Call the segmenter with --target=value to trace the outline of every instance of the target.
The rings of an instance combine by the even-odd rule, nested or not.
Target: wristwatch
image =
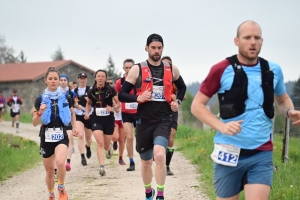
[[[182,103],[182,101],[178,99],[176,99],[177,102],[180,106]]]

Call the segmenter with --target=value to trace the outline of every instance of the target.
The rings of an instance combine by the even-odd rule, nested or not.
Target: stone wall
[[[91,73],[90,71],[80,67],[72,63],[60,69],[59,70],[60,73],[63,73],[68,75],[71,82],[76,81],[74,82],[78,83],[78,74],[81,72],[87,73],[88,79],[87,85],[92,86],[92,85],[94,82],[94,72]]]

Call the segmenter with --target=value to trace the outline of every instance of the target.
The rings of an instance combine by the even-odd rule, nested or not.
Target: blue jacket
[[[57,103],[59,112],[58,114],[61,120],[65,126],[69,126],[68,125],[71,121],[71,112],[69,107],[69,103],[66,97],[66,95],[61,95],[59,98]],[[41,117],[41,120],[42,124],[46,125],[50,123],[51,121],[52,106],[52,102],[49,98],[45,98],[45,95],[43,94],[41,95],[42,99],[42,103],[45,103],[47,106],[46,110],[43,113]]]

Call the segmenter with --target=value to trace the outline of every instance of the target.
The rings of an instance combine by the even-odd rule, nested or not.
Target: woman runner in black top
[[[93,134],[97,142],[97,150],[98,158],[100,166],[100,170],[99,172],[101,176],[105,175],[104,161],[103,146],[106,151],[106,156],[108,159],[111,158],[113,149],[111,143],[112,135],[114,131],[114,109],[119,109],[120,105],[116,92],[114,88],[109,86],[106,82],[107,74],[105,70],[99,70],[95,72],[95,82],[91,90],[89,90],[88,95],[86,107],[86,114],[84,118],[88,120],[91,115],[91,121]],[[87,114],[90,112],[91,106],[94,108],[92,115]],[[115,107],[113,107],[113,99],[115,103]]]

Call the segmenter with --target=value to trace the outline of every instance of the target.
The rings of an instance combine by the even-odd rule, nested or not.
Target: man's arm
[[[293,125],[298,126],[300,126],[300,111],[296,110],[294,110],[294,106],[292,101],[286,92],[283,95],[279,96],[275,95],[275,101],[277,105],[280,112],[285,116],[290,118],[290,119],[293,123]]]
[[[130,69],[125,81],[124,82],[120,91],[119,92],[118,97],[119,101],[124,102],[137,102],[138,95],[133,95],[129,94],[130,92],[133,88],[136,83],[137,79],[138,79],[139,71],[139,66],[137,65],[135,65]]]
[[[225,124],[212,114],[208,108],[207,109],[206,105],[210,98],[203,94],[202,92],[198,91],[192,103],[191,107],[191,111],[194,116],[201,121],[214,129],[219,131],[224,134],[227,134],[233,136],[240,132],[241,130],[241,125],[239,125],[243,122],[242,120],[236,121],[232,121]]]

